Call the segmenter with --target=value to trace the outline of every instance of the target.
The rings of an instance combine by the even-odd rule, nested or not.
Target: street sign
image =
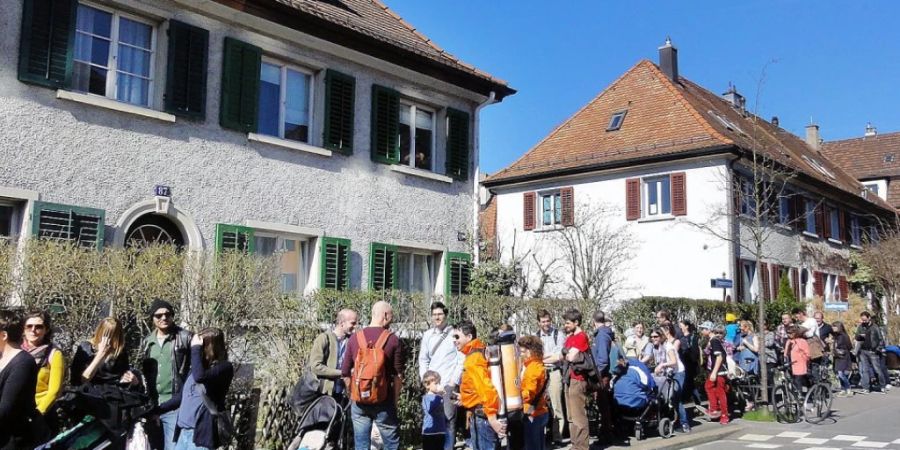
[[[722,288],[724,289],[729,288],[733,288],[733,280],[729,279],[721,278],[715,278],[710,280],[710,284],[711,288]]]
[[[824,309],[830,311],[849,311],[849,302],[826,302],[824,305]]]
[[[154,188],[154,192],[155,196],[162,197],[171,197],[171,187],[163,185],[156,185]]]

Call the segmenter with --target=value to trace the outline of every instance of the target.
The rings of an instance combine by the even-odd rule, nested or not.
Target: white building
[[[536,286],[549,266],[551,284],[544,287],[544,296],[572,297],[572,270],[566,264],[550,262],[571,253],[558,246],[561,231],[578,224],[581,212],[605,208],[604,226],[628,240],[628,257],[614,269],[623,282],[612,297],[616,300],[653,296],[722,299],[723,290],[710,288],[712,278],[732,278],[735,287],[725,292],[739,302],[776,296],[781,277],[788,277],[795,292],[805,299],[818,295],[834,301],[848,298],[849,249],[866,238],[866,228],[873,218],[892,218],[892,209],[878,197],[866,195],[864,187],[817,151],[817,127],[809,128],[811,146],[778,126],[746,112],[743,97],[732,87],[722,98],[678,75],[677,50],[668,43],[660,49],[660,67],[647,60],[638,63],[516,161],[482,182],[492,195],[483,223],[496,225],[482,234],[494,237],[495,251],[505,262],[529,254],[521,263],[530,287]],[[759,227],[751,227],[748,215],[753,210],[752,159],[754,152],[774,162],[773,168],[791,175],[772,209],[776,213]],[[767,230],[765,245],[759,259],[750,244],[753,230]],[[764,290],[756,284],[758,258],[761,263]]]
[[[470,257],[466,236],[473,234],[477,216],[478,126],[480,109],[515,92],[506,83],[464,63],[444,51],[377,0],[318,1],[61,0],[1,0],[0,49],[0,236],[16,241],[35,235],[71,239],[87,246],[128,246],[151,240],[169,242],[191,250],[236,248],[266,254],[282,251],[284,290],[304,293],[320,288],[394,288],[440,295],[464,282]]]

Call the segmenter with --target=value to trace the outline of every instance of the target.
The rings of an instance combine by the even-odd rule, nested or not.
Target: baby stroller
[[[290,444],[287,450],[328,450],[340,447],[340,442],[343,436],[340,432],[344,423],[344,412],[340,404],[332,396],[322,395],[313,400],[302,414],[298,424],[299,432]]]
[[[619,366],[620,375],[614,386],[614,397],[616,401],[620,430],[624,430],[626,426],[633,424],[634,433],[636,440],[643,440],[647,429],[655,428],[659,431],[659,435],[664,438],[673,437],[677,415],[673,403],[676,387],[673,373],[667,373],[659,387],[656,382],[644,364],[634,359],[629,359],[625,366]]]
[[[900,347],[894,345],[885,347],[885,361],[891,385],[900,386]]]

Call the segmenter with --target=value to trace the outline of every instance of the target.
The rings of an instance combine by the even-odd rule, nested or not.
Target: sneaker
[[[722,416],[722,412],[720,411],[708,411],[708,417],[711,419],[717,419],[721,417]]]
[[[888,384],[884,386],[884,391],[887,392],[891,391],[892,387],[892,385]]]
[[[869,394],[871,392],[867,389],[859,389],[855,391],[856,394],[865,395]]]
[[[719,423],[721,424],[719,425],[726,425],[730,423],[730,421],[728,417],[726,416],[722,416]]]
[[[689,425],[685,424],[682,424],[682,426],[681,431],[686,434],[690,433],[691,430]]]

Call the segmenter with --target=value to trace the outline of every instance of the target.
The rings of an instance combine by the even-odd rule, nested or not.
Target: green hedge
[[[725,314],[730,313],[736,314],[739,320],[749,320],[757,325],[758,309],[758,304],[729,303],[713,300],[701,300],[685,298],[657,297],[644,297],[636,300],[626,302],[618,308],[612,311],[611,315],[616,328],[621,331],[631,327],[632,323],[639,322],[647,325],[656,323],[655,312],[662,310],[667,310],[671,312],[674,321],[685,319],[691,320],[697,326],[703,322],[709,321],[715,324],[724,324]],[[766,302],[766,326],[777,326],[780,322],[781,313],[790,312],[794,307],[803,306],[798,302],[789,299]]]

